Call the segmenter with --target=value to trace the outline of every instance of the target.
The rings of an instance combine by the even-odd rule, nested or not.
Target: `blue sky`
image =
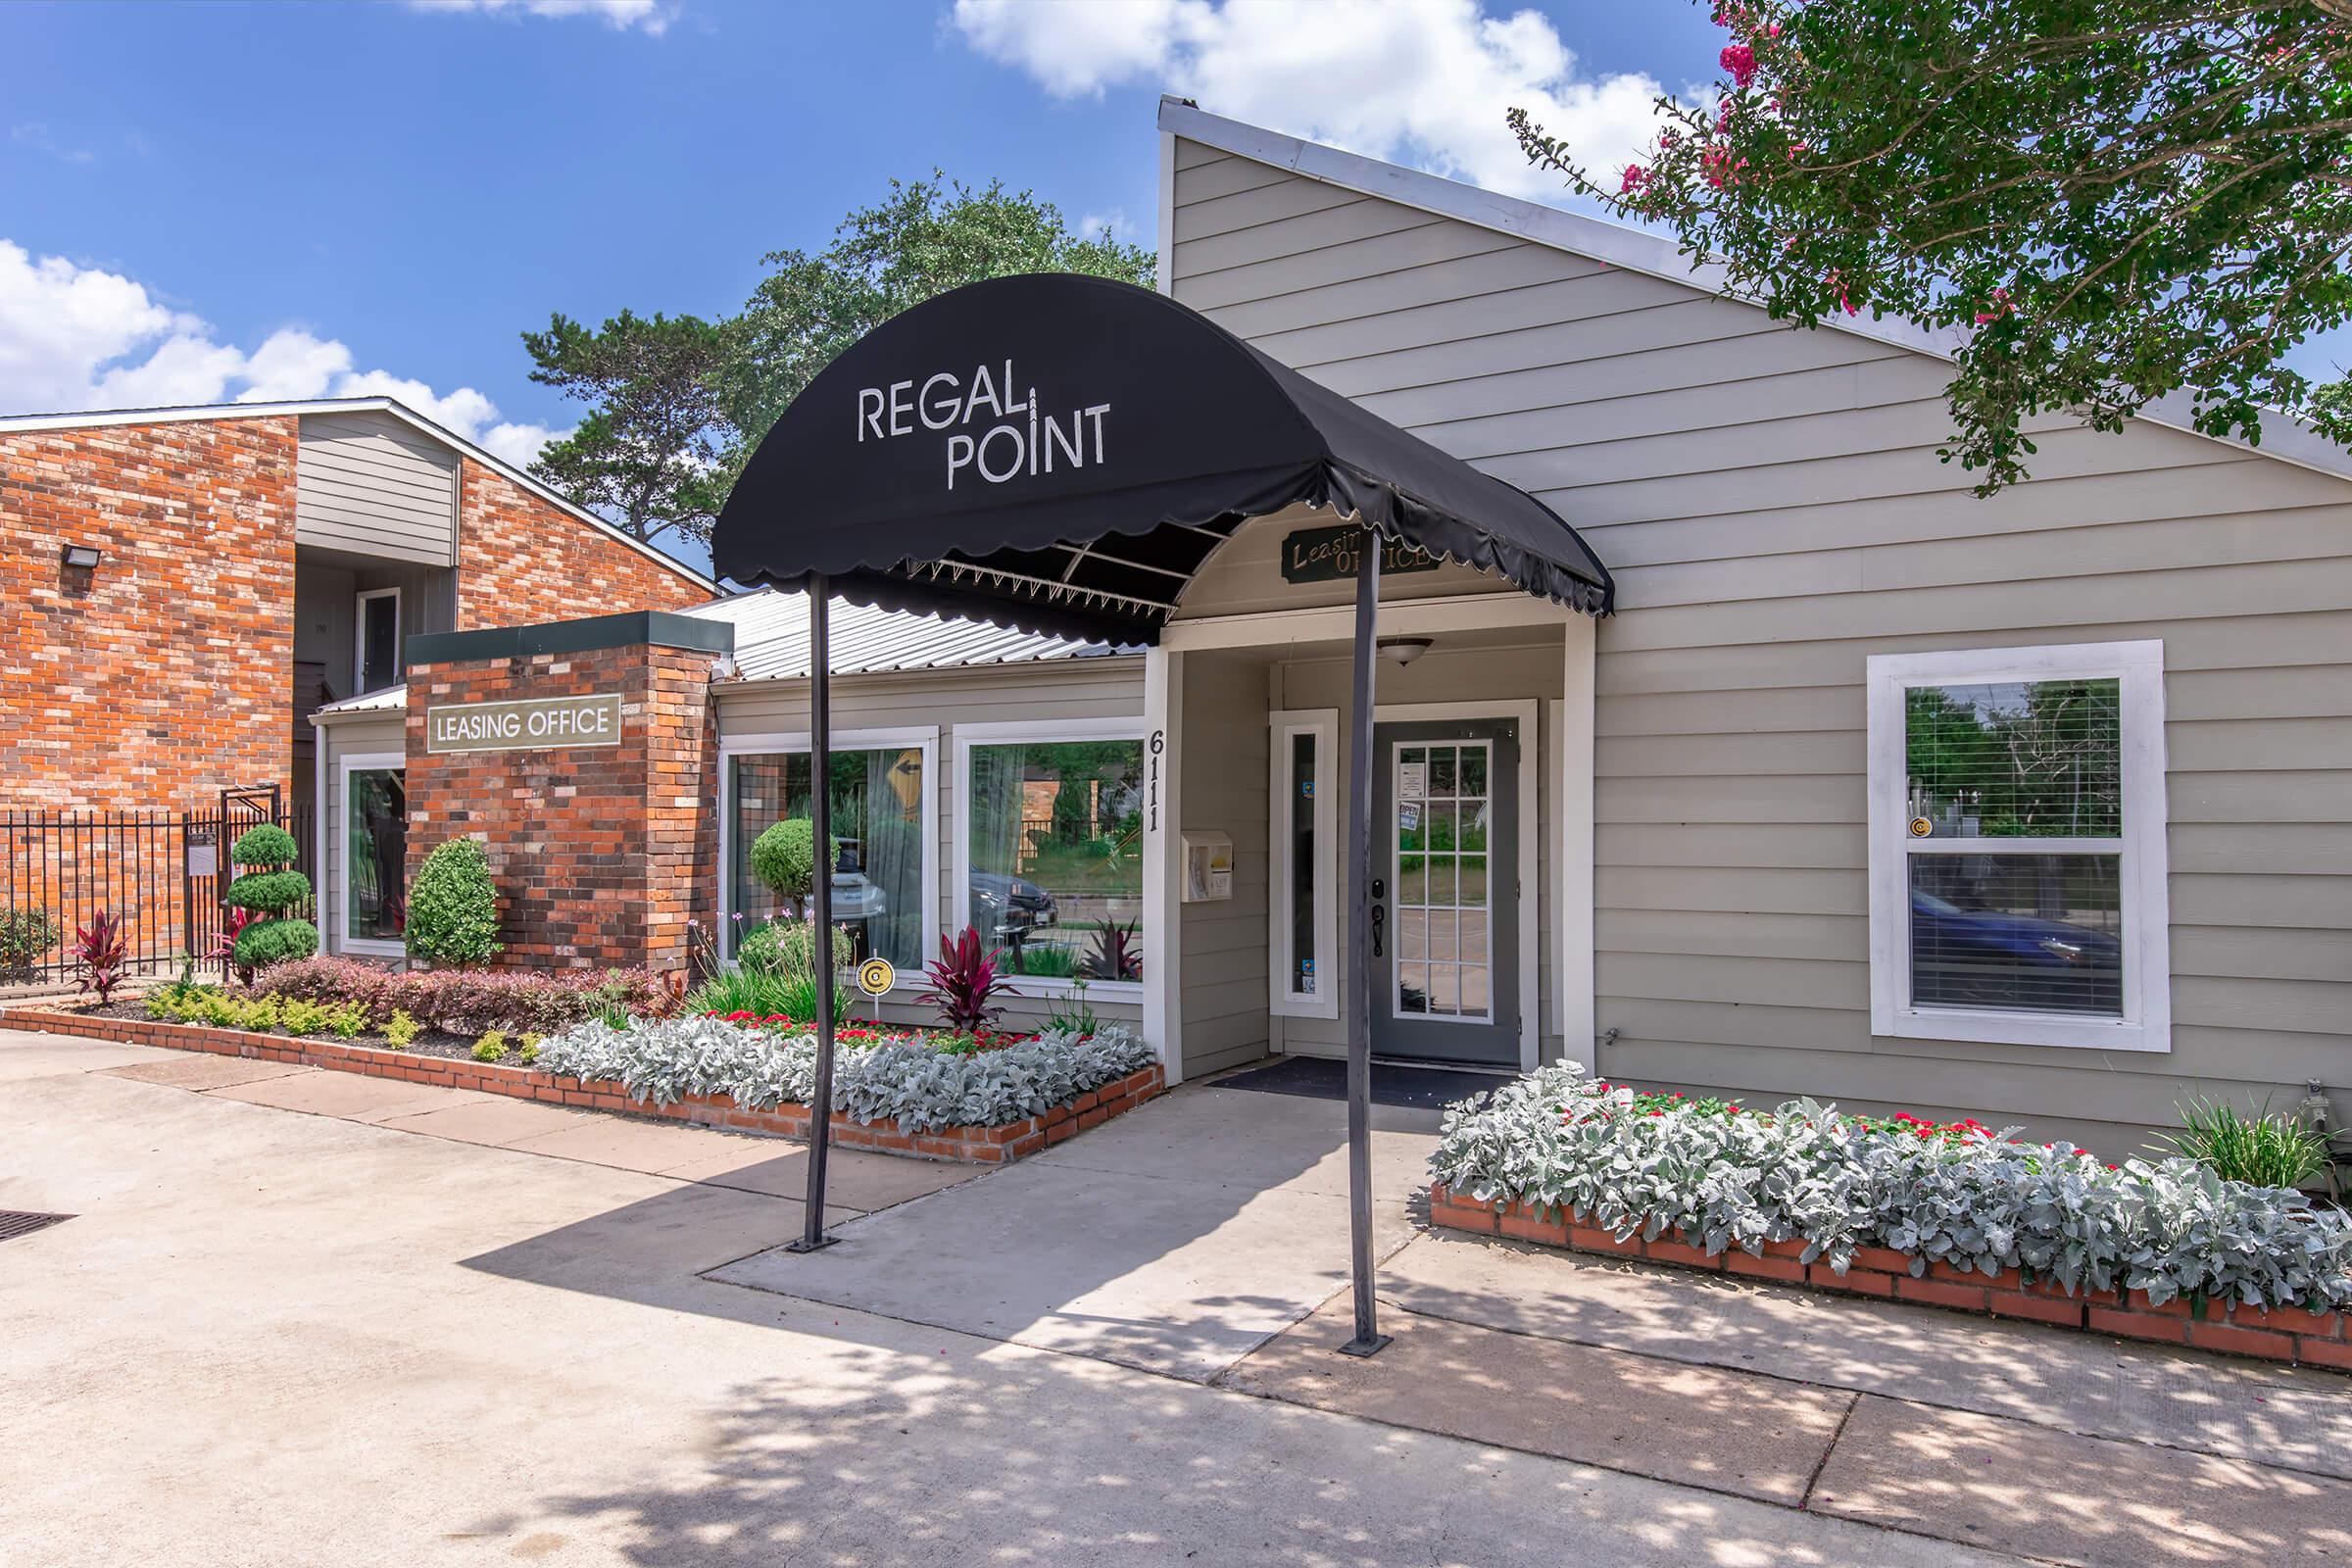
[[[722,314],[741,305],[770,249],[821,245],[845,212],[936,166],[974,183],[1000,176],[1147,245],[1152,238],[1159,90],[1187,91],[1214,111],[1542,198],[1558,194],[1518,160],[1499,124],[1507,106],[1544,106],[1608,162],[1638,142],[1651,95],[1711,76],[1720,36],[1702,7],[1677,0],[1508,10],[1471,0],[863,0],[855,4],[740,4],[719,0],[459,0],[446,4],[0,5],[8,91],[0,103],[0,412],[386,391],[517,459],[576,419],[576,406],[530,382],[517,334],[558,311],[597,320],[619,309]]]

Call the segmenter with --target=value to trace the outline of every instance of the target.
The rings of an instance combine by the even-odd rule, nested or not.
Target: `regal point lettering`
[[[616,694],[597,695],[438,707],[426,713],[427,750],[431,752],[527,749],[543,747],[618,745],[621,698]]]
[[[953,492],[959,481],[1003,484],[1014,478],[1102,466],[1106,462],[1106,421],[1111,404],[1068,405],[1065,413],[1041,413],[1038,389],[1030,385],[1015,402],[1016,377],[1013,361],[1006,359],[1000,368],[980,364],[966,377],[948,370],[858,390],[855,426],[858,442],[887,441],[923,432],[944,434],[945,487]]]

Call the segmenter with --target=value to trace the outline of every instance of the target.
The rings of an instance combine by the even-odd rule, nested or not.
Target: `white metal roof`
[[[1162,96],[1156,121],[1163,137],[1180,137],[1337,186],[1516,236],[1632,270],[1753,304],[1729,287],[1725,268],[1692,262],[1668,238],[1620,223],[1535,203],[1207,113],[1186,99]],[[2147,405],[2137,418],[2331,474],[2352,478],[2352,453],[2281,411],[2265,409],[2263,442],[2256,448],[2238,439],[2210,436],[2194,428],[2192,399],[2177,391]],[[1949,361],[1964,338],[1957,329],[1932,329],[1907,318],[1853,317],[1824,320],[1823,328],[1858,335]],[[1172,228],[1173,161],[1163,155],[1160,228],[1162,288],[1167,288]]]
[[[406,688],[404,683],[320,706],[312,711],[312,719],[315,724],[354,715],[405,710]]]
[[[1105,644],[1041,636],[981,623],[876,609],[834,599],[829,628],[831,668],[835,675],[967,667],[1103,657],[1122,651]],[[737,628],[734,658],[742,680],[807,679],[809,668],[807,595],[764,588],[678,612],[696,618],[729,621]],[[314,725],[406,710],[407,690],[402,684],[318,707],[312,715]]]
[[[945,668],[1100,657],[1118,651],[1105,644],[1043,636],[978,622],[883,610],[833,599],[829,624],[829,665],[835,674]],[[728,620],[736,626],[735,660],[742,677],[753,680],[806,678],[809,671],[808,618],[806,593],[763,588],[680,612],[699,618]]]
[[[0,416],[0,434],[115,425],[380,411],[409,424],[430,438],[460,452],[543,500],[709,591],[718,591],[711,577],[638,540],[516,467],[389,397],[371,397],[181,406]]]

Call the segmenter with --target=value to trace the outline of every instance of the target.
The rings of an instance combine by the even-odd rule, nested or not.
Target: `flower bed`
[[[997,1125],[1035,1116],[1152,1064],[1155,1055],[1141,1039],[1115,1027],[1088,1037],[1052,1032],[986,1050],[942,1049],[919,1031],[879,1038],[863,1030],[840,1041],[833,1080],[834,1107],[862,1122],[890,1121],[911,1133],[964,1125]],[[623,1029],[593,1021],[543,1043],[539,1061],[551,1071],[617,1084],[631,1101],[662,1106],[692,1096],[722,1096],[753,1110],[809,1102],[814,1095],[815,1039],[719,1017],[638,1020]]]
[[[808,1106],[786,1101],[742,1104],[722,1088],[668,1085],[669,1098],[659,1102],[612,1082],[550,1070],[429,1056],[362,1043],[305,1039],[174,1022],[26,1005],[0,1008],[0,1026],[277,1061],[485,1092],[577,1108],[647,1113],[690,1123],[772,1136],[806,1138],[810,1125]],[[1028,1113],[988,1124],[945,1124],[925,1116],[922,1128],[901,1126],[895,1118],[867,1119],[838,1107],[830,1117],[831,1139],[845,1147],[987,1164],[1014,1161],[1141,1104],[1164,1092],[1163,1072],[1147,1048],[1125,1036],[1129,1046],[1109,1041],[1068,1054],[1063,1072],[1015,1058],[998,1093],[989,1100],[959,1097],[939,1103],[989,1105],[1037,1102],[1016,1084],[1054,1085],[1097,1074],[1140,1054],[1145,1064]],[[780,1071],[789,1083],[802,1071],[800,1044],[736,1029],[785,1061]],[[837,1058],[835,1105],[845,1105],[844,1094],[854,1049]]]
[[[1973,1123],[1878,1122],[1799,1100],[1766,1115],[1594,1083],[1573,1064],[1560,1064],[1448,1108],[1432,1163],[1438,1223],[1836,1288],[1855,1269],[1889,1277],[1888,1296],[1991,1311],[1988,1290],[2057,1304],[2023,1314],[2114,1332],[2348,1365],[2341,1308],[2352,1302],[2352,1219],[2290,1191],[2230,1183],[2184,1159],[2105,1164],[2070,1145],[2022,1146]],[[2192,1333],[2211,1321],[2218,1332],[2243,1322],[2272,1340],[2230,1345],[2227,1332]]]

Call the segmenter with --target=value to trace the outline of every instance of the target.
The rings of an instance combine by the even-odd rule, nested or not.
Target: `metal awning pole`
[[[1378,1332],[1374,1282],[1369,1132],[1372,1008],[1379,988],[1373,953],[1372,883],[1375,873],[1372,831],[1377,612],[1384,539],[1376,527],[1363,529],[1353,628],[1352,721],[1348,835],[1350,899],[1348,1002],[1348,1151],[1354,1337],[1340,1349],[1358,1358],[1374,1355],[1390,1341]]]
[[[803,1236],[788,1249],[803,1253],[833,1245],[836,1239],[825,1234],[824,1221],[834,1057],[835,973],[831,917],[833,858],[830,825],[829,665],[828,628],[829,581],[822,573],[808,578],[810,644],[810,806],[812,883],[812,962],[815,973],[817,1049],[814,1089],[809,1107],[808,1181]]]

